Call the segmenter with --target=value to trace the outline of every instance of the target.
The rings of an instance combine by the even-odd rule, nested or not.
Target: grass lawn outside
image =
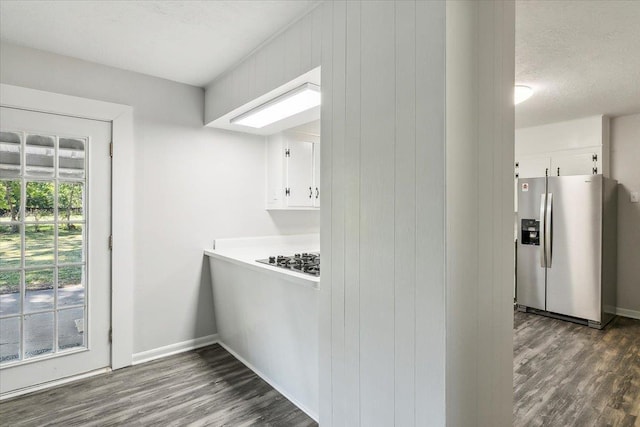
[[[25,274],[26,286],[28,290],[49,289],[54,288],[54,225],[50,224],[37,227],[33,224],[25,224],[25,258],[27,270]],[[83,259],[82,249],[83,237],[83,224],[74,224],[69,230],[66,224],[58,224],[58,263],[81,263]],[[0,224],[0,268],[19,268],[21,263],[21,237],[20,232],[14,232],[8,224]],[[81,284],[83,266],[58,267],[58,287]],[[19,292],[20,286],[20,270],[0,271],[0,294]],[[37,269],[31,270],[32,266]]]

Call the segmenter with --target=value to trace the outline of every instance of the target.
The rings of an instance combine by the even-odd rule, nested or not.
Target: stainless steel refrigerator
[[[602,328],[614,317],[616,293],[616,245],[617,181],[598,175],[521,178],[517,182],[518,206],[517,222],[518,226],[516,294],[518,309],[579,322],[598,329]]]

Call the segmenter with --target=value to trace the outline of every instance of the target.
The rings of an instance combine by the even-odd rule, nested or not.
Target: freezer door
[[[602,175],[583,175],[582,176],[548,177],[548,195],[552,195],[550,206],[551,232],[548,238],[550,259],[547,270],[547,311],[600,322],[601,318],[601,294],[600,290],[601,266],[602,202]]]
[[[545,178],[527,178],[518,180],[518,216],[517,272],[516,293],[517,304],[545,311],[545,286],[544,249],[542,232],[544,227],[541,221],[541,208],[544,204],[545,186]],[[536,243],[534,228],[538,225],[538,238]]]

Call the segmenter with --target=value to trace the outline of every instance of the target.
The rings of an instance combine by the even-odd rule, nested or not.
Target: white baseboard
[[[267,376],[260,371],[229,347],[222,342],[223,341],[218,341],[218,344],[226,350],[242,363],[250,369],[256,374],[270,385],[291,402],[315,421],[318,422],[318,414],[299,402],[280,387],[277,383]]]
[[[111,368],[107,367],[81,374],[59,379],[12,391],[0,394],[0,401],[7,399],[50,388],[76,381],[87,378],[106,373],[111,371]]]
[[[640,311],[627,309],[616,307],[615,312],[617,315],[630,318],[636,319],[640,319]]]
[[[188,351],[213,344],[218,342],[218,334],[213,334],[207,336],[172,344],[138,353],[133,354],[132,361],[132,365],[136,365]]]

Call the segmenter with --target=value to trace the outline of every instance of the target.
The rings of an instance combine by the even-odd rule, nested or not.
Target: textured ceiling
[[[9,42],[194,85],[203,86],[241,59],[275,33],[315,5],[317,1],[93,1],[2,1],[0,5],[0,37]],[[618,1],[577,1],[523,0],[516,3],[516,83],[532,86],[535,92],[532,98],[516,107],[516,127],[523,127],[598,114],[621,115],[640,111],[640,0]]]
[[[311,8],[318,1],[238,1],[131,1],[90,1],[84,0],[60,1],[15,1],[1,0],[0,5],[0,37],[4,40],[13,43],[202,87],[248,54],[264,41]]]
[[[600,114],[605,114],[613,116],[640,112],[640,1],[572,1],[525,0],[516,2],[516,83],[531,86],[536,91],[530,99],[516,107],[516,127],[524,127]]]

